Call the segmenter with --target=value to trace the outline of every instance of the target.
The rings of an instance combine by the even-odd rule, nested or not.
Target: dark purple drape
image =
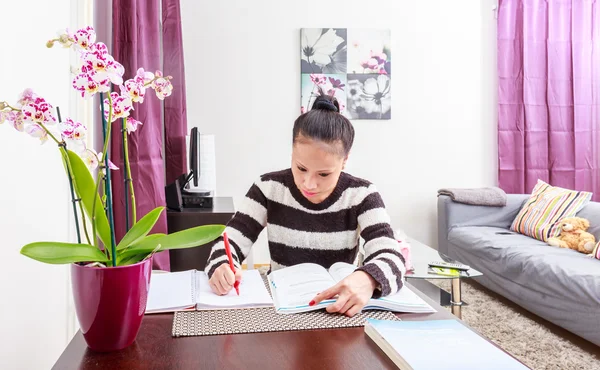
[[[163,155],[163,112],[162,103],[155,95],[152,89],[147,89],[143,105],[134,103],[134,109],[131,113],[132,117],[144,123],[135,133],[128,135],[130,167],[134,185],[138,219],[156,207],[165,205],[165,179]],[[160,8],[158,0],[113,0],[113,37],[112,54],[125,68],[124,80],[132,78],[141,66],[148,71],[162,70],[160,54],[162,31],[160,25]],[[125,233],[125,189],[123,185],[123,171],[122,134],[119,129],[122,122],[118,121],[113,124],[111,155],[112,160],[121,170],[112,172],[113,177],[112,181],[116,237],[119,241]],[[169,252],[161,252],[154,256],[154,268],[169,270]],[[166,211],[164,211],[151,233],[167,233]],[[169,71],[164,71],[167,76]]]
[[[173,77],[172,81],[173,89],[172,94],[169,98],[165,99],[164,106],[165,134],[166,168],[166,177],[167,183],[173,183],[178,176],[187,173],[186,156],[186,140],[187,127],[186,104],[186,94],[183,47],[181,21],[180,0],[162,0],[163,34],[163,66],[165,73]]]
[[[583,191],[593,191],[595,200],[600,200],[599,158],[600,90],[600,0],[500,0],[498,15],[498,74],[499,80],[498,113],[499,186],[509,193],[530,193],[539,178],[553,185]]]

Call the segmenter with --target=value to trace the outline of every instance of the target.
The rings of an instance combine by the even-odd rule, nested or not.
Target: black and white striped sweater
[[[359,268],[372,276],[379,285],[375,295],[387,295],[395,292],[401,288],[405,270],[404,260],[390,225],[390,219],[379,194],[373,185],[366,181],[342,172],[333,193],[321,203],[315,204],[307,200],[295,185],[291,169],[266,174],[253,184],[233,218],[228,223],[225,231],[229,239],[236,268],[240,268],[240,263],[248,256],[250,249],[263,229],[267,227],[272,270],[301,263],[316,263],[328,268],[335,262],[355,263],[359,247],[359,237],[364,238],[364,265]],[[210,277],[218,266],[227,262],[222,236],[213,247],[205,269]]]

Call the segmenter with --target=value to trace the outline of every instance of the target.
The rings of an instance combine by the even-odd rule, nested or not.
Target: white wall
[[[231,195],[239,202],[255,178],[262,173],[289,167],[291,150],[291,129],[300,109],[300,69],[299,32],[304,27],[388,28],[392,30],[392,119],[388,121],[353,121],[357,134],[347,171],[377,184],[388,208],[394,226],[431,245],[436,246],[436,193],[441,187],[474,187],[495,185],[497,171],[495,18],[492,9],[496,1],[448,0],[410,1],[386,0],[371,4],[356,0],[315,1],[239,0],[206,2],[182,0],[182,9],[189,126],[199,126],[202,132],[215,134],[217,145],[217,190],[220,196]],[[255,253],[255,263],[268,263],[268,254],[263,243]]]
[[[69,221],[70,215],[68,185],[57,147],[49,142],[41,146],[39,141],[13,129],[10,124],[4,123],[0,128],[0,221],[0,240],[2,261],[0,271],[0,369],[49,369],[55,363],[70,338],[69,325],[72,309],[69,305],[70,288],[68,278],[68,267],[43,264],[20,255],[20,248],[30,242],[46,240],[69,241]],[[2,2],[0,30],[2,36],[2,52],[0,56],[0,101],[16,102],[18,94],[28,86],[52,104],[60,106],[63,119],[68,114],[70,94],[69,51],[58,48],[48,50],[44,44],[60,29],[68,26],[70,19],[70,0],[37,1],[32,0]]]

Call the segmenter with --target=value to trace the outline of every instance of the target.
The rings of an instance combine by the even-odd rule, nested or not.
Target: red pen
[[[230,267],[234,275],[236,271],[233,262],[230,246],[228,238],[226,233],[224,231],[223,235],[226,253],[228,258],[229,264]],[[235,280],[234,287],[239,297],[239,281]]]

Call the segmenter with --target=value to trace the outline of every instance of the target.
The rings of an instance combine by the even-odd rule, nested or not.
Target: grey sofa
[[[449,196],[438,196],[438,247],[440,252],[471,266],[483,273],[482,277],[475,278],[477,282],[521,306],[529,311],[578,335],[600,347],[600,261],[575,251],[550,246],[533,238],[509,231],[510,225],[529,195],[525,194],[508,194],[506,207],[476,206],[453,202]],[[590,202],[576,215],[589,219],[591,226],[589,232],[600,238],[600,203]]]

